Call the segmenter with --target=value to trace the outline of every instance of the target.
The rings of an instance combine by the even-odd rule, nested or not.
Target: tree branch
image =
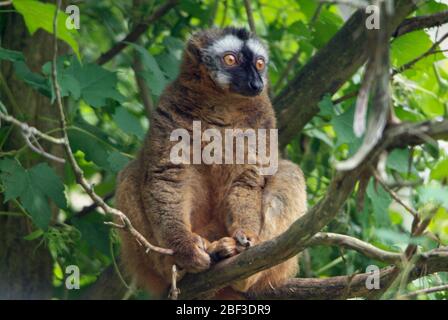
[[[250,0],[244,0],[244,4],[248,21],[249,26],[252,33],[256,34],[255,22],[254,21],[253,12],[251,6]]]
[[[358,167],[349,171],[336,173],[323,199],[313,207],[303,216],[293,223],[287,231],[275,238],[255,246],[236,256],[226,259],[209,270],[198,274],[189,274],[180,282],[179,287],[181,291],[180,298],[185,299],[194,298],[201,294],[222,288],[232,282],[244,279],[253,274],[276,265],[298,254],[313,241],[312,237],[333,219],[352,192],[361,172],[368,166],[372,164],[379,155],[385,150],[405,144],[418,144],[424,142],[425,137],[437,138],[448,134],[448,120],[438,122],[408,123],[397,125],[386,130],[380,143],[374,148],[366,159],[370,159]]]
[[[448,23],[448,10],[442,12],[424,16],[419,16],[407,19],[402,22],[396,29],[392,36],[394,37],[398,37],[411,32],[418,30],[439,26],[443,24]]]
[[[46,134],[31,126],[26,123],[20,121],[15,118],[0,111],[0,119],[4,120],[20,128],[24,134],[30,134],[38,137],[48,141],[55,144],[62,144],[64,143],[63,139],[54,137]]]
[[[438,40],[431,46],[431,48],[419,56],[407,63],[401,66],[397,69],[392,71],[392,76],[393,76],[404,71],[409,69],[421,60],[432,54],[435,54],[442,51],[436,50],[439,46],[444,40],[448,38],[448,33],[446,33]]]
[[[255,299],[324,299],[329,300],[355,298],[356,297],[367,297],[377,290],[367,288],[366,280],[373,275],[370,273],[361,273],[359,274],[333,277],[324,279],[314,278],[300,278],[290,279],[281,286],[277,288],[267,290],[256,295],[248,295],[248,298]],[[442,249],[437,249],[419,257],[416,265],[411,271],[408,282],[419,278],[425,275],[439,272],[448,271],[448,248]],[[380,291],[383,287],[387,287],[395,278],[397,268],[393,266],[380,269]]]
[[[357,251],[365,256],[376,260],[385,262],[393,264],[399,263],[402,258],[402,254],[398,253],[389,252],[378,248],[368,243],[358,239],[349,236],[333,233],[326,233],[320,232],[315,235],[312,238],[309,242],[309,246],[326,245],[331,245],[353,250]]]
[[[101,55],[96,61],[97,64],[102,65],[110,60],[127,47],[129,42],[135,42],[148,28],[154,22],[162,17],[178,4],[178,0],[167,0],[165,3],[156,8],[153,14],[144,21],[136,25],[134,29],[121,41],[116,44],[106,52]]]
[[[428,294],[443,291],[448,291],[448,284],[446,285],[442,285],[434,287],[418,290],[408,294],[407,295],[399,296],[400,299],[408,299],[423,294]]]
[[[365,14],[362,10],[358,10],[352,16],[328,43],[314,56],[276,97],[273,102],[278,116],[280,148],[285,147],[292,137],[298,134],[309,121],[319,112],[318,103],[326,93],[333,94],[365,63],[367,56],[367,30],[365,26]],[[394,30],[415,7],[413,0],[396,0],[394,13],[388,20],[388,30]]]

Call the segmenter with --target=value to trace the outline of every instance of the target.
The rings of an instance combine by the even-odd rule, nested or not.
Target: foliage
[[[58,78],[63,96],[68,100],[69,138],[71,146],[87,178],[95,184],[95,190],[103,197],[113,193],[117,174],[136,153],[150,124],[136,84],[136,73],[143,78],[155,104],[166,85],[176,77],[184,42],[192,32],[210,26],[247,25],[247,18],[241,0],[218,1],[216,13],[212,0],[185,0],[174,10],[150,26],[137,43],[131,44],[104,67],[94,63],[95,59],[132,30],[139,18],[148,16],[153,8],[163,1],[148,1],[136,9],[130,0],[114,2],[99,0],[80,2],[81,29],[74,33],[65,28],[65,14],[58,19],[59,38],[72,48],[73,54],[58,58]],[[94,283],[101,271],[113,263],[113,257],[119,252],[116,238],[103,223],[107,218],[94,211],[80,216],[80,210],[91,203],[84,201],[67,164],[63,175],[58,174],[42,157],[40,164],[26,167],[28,152],[1,149],[0,175],[3,198],[33,221],[33,231],[27,236],[27,240],[41,239],[49,248],[54,259],[54,298],[77,298],[78,292],[64,292],[63,270],[72,263],[81,267],[82,288]],[[372,179],[368,184],[365,198],[360,201],[354,194],[335,221],[326,227],[326,231],[348,234],[390,251],[403,251],[412,240],[425,250],[436,247],[438,242],[448,246],[448,146],[446,142],[429,141],[425,146],[398,150],[388,153],[385,168],[388,184],[413,208],[424,211],[429,202],[438,207],[429,226],[429,233],[417,240],[410,237],[411,219],[409,213],[394,201],[388,192]],[[257,33],[269,44],[272,61],[269,72],[274,95],[278,94],[303,65],[337,32],[347,18],[347,13],[334,5],[323,5],[317,18],[313,20],[319,0],[259,0],[253,2]],[[348,99],[336,105],[328,94],[319,105],[321,111],[287,146],[287,156],[301,166],[307,178],[310,208],[324,195],[333,172],[332,164],[354,153],[362,141],[353,134],[354,99]],[[392,82],[394,111],[398,120],[414,122],[448,116],[448,60],[444,54],[438,53],[422,59],[411,68],[395,76]],[[378,262],[352,252],[346,252],[330,247],[308,248],[312,266],[303,265],[302,274],[324,277],[365,271],[367,266]],[[42,65],[40,71],[32,71],[27,64],[26,54],[6,48],[0,48],[0,60],[13,66],[16,76],[43,95],[55,99],[50,78],[51,62]],[[416,31],[391,41],[391,63],[394,68],[400,67],[428,50],[434,42],[434,32]],[[55,5],[32,0],[14,0],[15,13],[23,16],[30,35],[40,28],[51,33]],[[362,73],[361,69],[332,98],[338,98],[359,89]],[[448,5],[432,0],[418,8],[417,15],[446,11]],[[448,280],[446,273],[437,278],[429,276],[411,284],[408,289],[414,290]],[[2,123],[0,131],[0,146],[10,137],[9,124]],[[285,79],[282,76],[289,60],[298,51],[298,57]],[[437,293],[420,297],[424,299],[446,299],[448,294]],[[133,70],[134,59],[141,59],[143,71]],[[51,219],[52,206],[57,207],[58,216]]]

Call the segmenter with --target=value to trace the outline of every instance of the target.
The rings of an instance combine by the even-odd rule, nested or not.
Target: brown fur
[[[135,227],[153,244],[175,250],[175,256],[168,256],[156,253],[145,254],[144,250],[129,233],[122,232],[122,260],[128,271],[136,279],[137,284],[148,290],[154,297],[163,298],[171,280],[171,268],[174,263],[188,272],[198,272],[208,269],[212,262],[209,254],[217,254],[222,258],[237,254],[242,248],[235,239],[239,236],[246,236],[252,245],[272,238],[284,232],[306,209],[306,195],[304,178],[300,169],[291,162],[280,160],[277,173],[272,176],[260,176],[254,165],[175,165],[170,162],[170,150],[175,143],[168,140],[173,129],[184,128],[192,132],[192,120],[201,120],[202,129],[215,128],[222,131],[227,128],[275,129],[275,117],[266,89],[257,97],[246,97],[232,93],[215,85],[204,65],[200,63],[199,52],[213,37],[219,36],[219,30],[199,33],[188,42],[179,77],[165,91],[161,98],[157,109],[152,116],[151,127],[138,158],[120,172],[116,194],[116,206],[127,215]],[[218,292],[214,298],[240,298],[239,292],[262,290],[268,286],[274,287],[297,272],[297,258],[292,258],[284,263],[250,277]]]

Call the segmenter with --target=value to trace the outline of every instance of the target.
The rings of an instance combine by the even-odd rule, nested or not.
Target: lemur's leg
[[[284,160],[280,160],[278,171],[272,176],[267,178],[262,194],[261,206],[263,215],[261,229],[257,237],[260,242],[272,239],[287,230],[292,223],[298,218],[306,212],[306,187],[303,175],[299,167],[291,162]],[[293,276],[297,273],[298,267],[298,259],[295,257],[272,268],[259,273],[232,285],[235,290],[244,292],[248,291],[257,291],[262,290],[269,286],[274,287],[284,280]],[[224,252],[229,256],[241,251],[238,242],[229,238],[223,238],[215,243],[211,251],[215,248],[217,254]]]

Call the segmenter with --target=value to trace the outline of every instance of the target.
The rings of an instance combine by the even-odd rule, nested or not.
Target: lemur
[[[285,231],[306,209],[306,190],[304,177],[298,166],[286,160],[279,160],[277,173],[261,176],[258,164],[174,164],[170,159],[170,150],[176,142],[169,139],[173,130],[182,128],[192,132],[192,121],[200,121],[202,131],[213,128],[222,132],[228,128],[276,129],[276,119],[268,94],[267,68],[269,63],[268,51],[260,39],[247,30],[238,28],[201,30],[190,37],[185,48],[178,77],[165,89],[151,118],[150,129],[139,154],[119,175],[117,181],[116,204],[130,219],[133,224],[152,244],[175,250],[172,256],[145,251],[130,234],[121,231],[122,247],[122,260],[129,274],[135,278],[137,284],[147,290],[156,298],[164,298],[171,281],[171,272],[173,263],[187,272],[196,273],[206,270],[216,261],[238,254],[248,247],[273,238]],[[231,298],[240,297],[239,292],[255,293],[269,287],[274,288],[286,279],[296,275],[298,267],[298,258],[294,257],[276,266],[253,275],[247,279],[236,282],[215,293],[215,298]]]

